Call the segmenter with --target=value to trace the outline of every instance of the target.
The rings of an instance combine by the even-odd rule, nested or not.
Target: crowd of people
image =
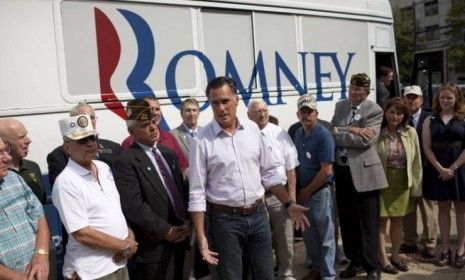
[[[204,127],[198,126],[199,102],[191,97],[181,103],[181,124],[170,132],[159,128],[162,115],[159,101],[152,97],[128,101],[126,108],[128,136],[121,145],[98,136],[96,111],[87,103],[78,104],[58,124],[64,142],[47,156],[53,204],[58,211],[64,230],[63,235],[66,248],[63,265],[63,278],[72,280],[183,279],[195,279],[196,258],[207,264],[212,279],[296,279],[294,241],[295,229],[302,230],[309,266],[306,280],[336,279],[335,263],[338,258],[338,233],[340,227],[343,249],[349,265],[338,274],[340,278],[351,278],[366,271],[366,280],[381,280],[381,273],[397,274],[410,269],[400,253],[419,253],[430,260],[435,259],[438,266],[452,265],[460,269],[465,265],[465,101],[458,87],[451,83],[442,84],[433,98],[432,112],[423,111],[423,95],[419,86],[405,87],[403,97],[379,97],[382,107],[369,99],[371,81],[367,74],[361,73],[351,76],[348,98],[337,102],[330,124],[319,120],[317,100],[314,95],[302,95],[296,103],[297,123],[287,132],[272,121],[266,102],[253,99],[248,104],[247,119],[237,115],[239,100],[235,80],[221,76],[209,82],[205,92],[213,112],[213,119]],[[37,164],[26,159],[31,141],[23,124],[15,119],[1,119],[0,127],[0,279],[57,279],[55,254],[43,208],[46,198],[40,169]],[[457,248],[452,249],[450,237],[452,203],[457,223]],[[422,215],[423,231],[420,239],[416,229],[417,208]],[[442,243],[440,255],[435,255],[438,224]],[[392,247],[388,255],[386,240],[388,220]],[[393,81],[388,68],[384,69],[385,85]]]

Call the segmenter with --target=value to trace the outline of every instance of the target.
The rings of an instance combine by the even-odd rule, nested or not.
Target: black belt
[[[432,143],[432,148],[439,149],[445,149],[456,148],[460,148],[462,146],[462,142],[460,141],[456,141],[454,142],[446,142]]]
[[[213,212],[217,212],[229,214],[239,214],[245,216],[250,215],[256,212],[261,204],[262,206],[263,204],[263,199],[261,198],[255,201],[252,205],[244,207],[234,207],[217,204],[216,204],[209,202],[207,203],[209,210]]]

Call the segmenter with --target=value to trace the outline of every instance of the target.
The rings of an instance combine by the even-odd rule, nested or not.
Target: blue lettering
[[[341,85],[341,99],[347,98],[346,93],[347,92],[346,85],[346,78],[349,66],[355,53],[348,53],[348,59],[344,72],[342,69],[337,57],[337,53],[324,53],[326,52],[318,53],[313,53],[315,61],[315,79],[317,86],[317,101],[329,101],[333,100],[333,94],[329,97],[324,97],[322,87],[322,79],[326,78],[331,82],[331,72],[322,72],[321,65],[321,57],[330,57],[332,61],[336,68],[339,78]]]
[[[165,82],[168,95],[174,105],[179,109],[182,101],[179,96],[177,92],[176,81],[176,68],[179,61],[183,56],[191,55],[198,58],[203,64],[208,81],[212,81],[215,77],[215,73],[214,68],[210,60],[201,52],[194,50],[187,50],[179,53],[174,56],[169,63],[167,69],[165,78]],[[209,106],[209,102],[207,100],[200,108],[201,111],[205,110]]]
[[[269,100],[269,95],[267,87],[266,75],[265,75],[263,59],[261,50],[258,53],[257,60],[253,68],[249,83],[246,89],[243,84],[233,60],[231,56],[229,51],[227,51],[226,56],[225,75],[230,77],[236,81],[237,88],[242,97],[245,106],[248,106],[252,93],[254,86],[254,81],[256,81],[257,73],[259,78],[259,79],[264,101],[270,105],[271,103]]]

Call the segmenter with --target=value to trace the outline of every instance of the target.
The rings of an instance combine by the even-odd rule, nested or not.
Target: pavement
[[[452,266],[439,267],[434,264],[435,260],[427,259],[423,257],[418,252],[413,254],[400,254],[401,258],[406,262],[409,268],[409,272],[400,272],[396,275],[382,273],[381,280],[461,280],[465,280],[465,268],[461,269],[460,270]],[[295,244],[296,248],[296,272],[299,280],[303,278],[308,273],[308,269],[305,264],[305,247],[303,241],[297,240]],[[454,209],[451,212],[451,247],[456,249],[457,241]],[[417,228],[419,232],[422,232],[420,213],[418,211],[417,216],[418,223]],[[348,265],[336,265],[337,275]],[[349,279],[356,280],[363,280],[366,275],[365,273]],[[442,249],[440,241],[436,249],[436,255],[438,256]],[[389,237],[387,235],[387,247],[388,255],[391,248]],[[337,276],[336,279],[342,279]],[[456,255],[454,251],[452,255]]]

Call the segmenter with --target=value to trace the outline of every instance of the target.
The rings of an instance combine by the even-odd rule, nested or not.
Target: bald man
[[[25,181],[43,205],[46,201],[46,195],[41,171],[37,163],[24,159],[28,154],[31,140],[28,136],[28,132],[24,125],[19,121],[15,119],[2,119],[0,122],[0,135],[7,143],[10,148],[10,154],[12,159],[9,163],[9,169],[19,174]]]

